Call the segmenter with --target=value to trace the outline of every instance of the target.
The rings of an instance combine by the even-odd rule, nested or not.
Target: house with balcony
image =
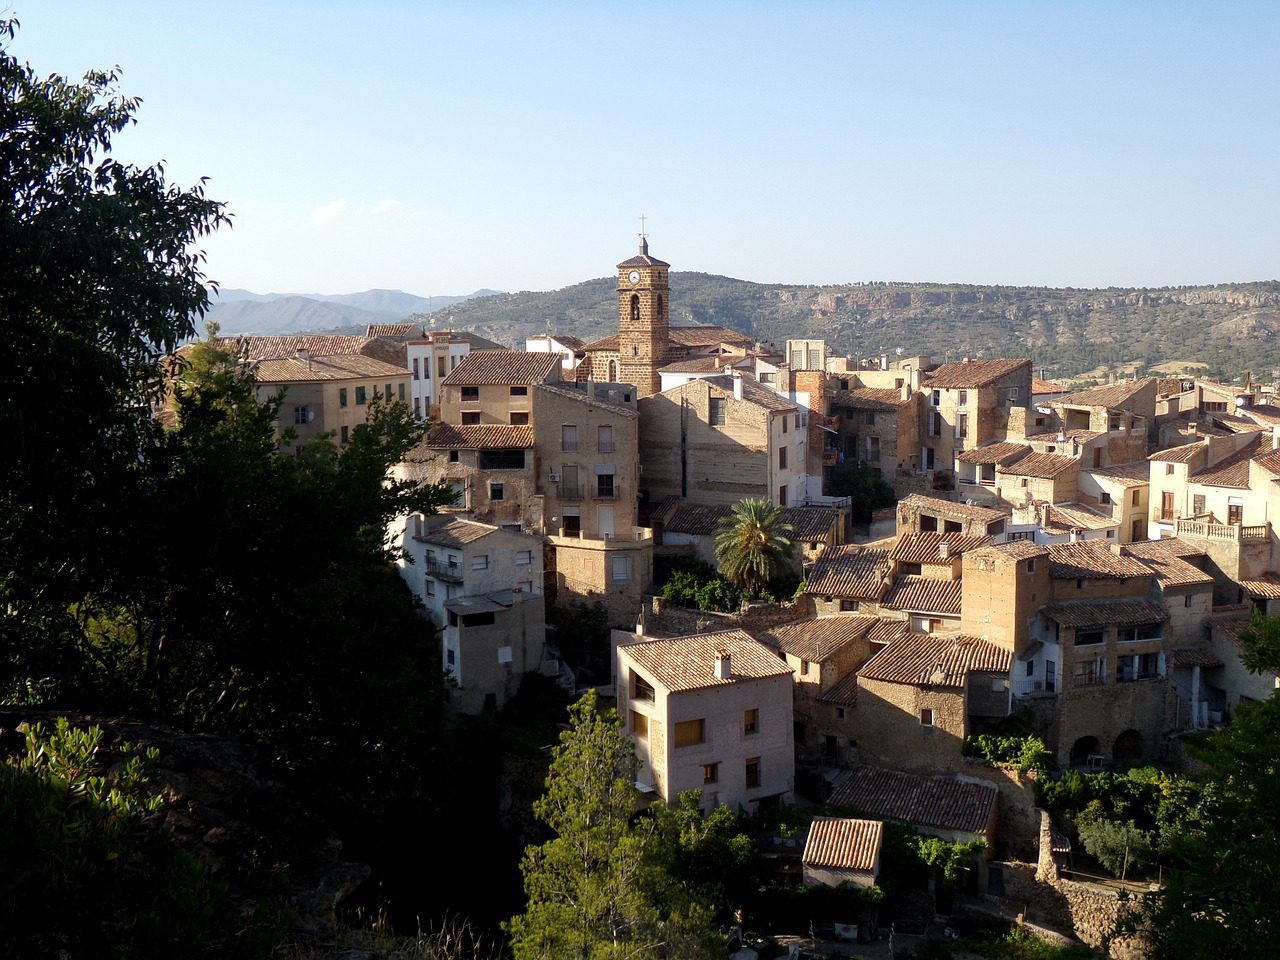
[[[923,397],[919,469],[923,472],[943,471],[947,476],[954,476],[957,455],[962,451],[997,440],[1009,439],[1012,411],[1020,411],[1012,421],[1024,423],[1031,396],[1032,367],[1030,359],[967,360],[944,364],[921,376],[920,387]]]
[[[905,378],[901,387],[872,388],[863,386],[856,375],[829,374],[827,378],[830,394],[828,409],[833,421],[829,426],[836,431],[826,449],[835,456],[836,463],[827,466],[850,462],[860,463],[878,471],[891,482],[900,474],[918,472],[920,459],[920,396]]]
[[[462,425],[435,424],[414,453],[394,469],[395,477],[426,483],[447,483],[454,495],[453,502],[440,508],[442,513],[458,513],[484,522],[528,530],[540,530],[542,523],[542,502],[538,495],[533,427],[496,424]]]
[[[792,671],[770,648],[737,629],[682,637],[654,639],[640,635],[615,647],[617,710],[638,752],[642,788],[653,796],[672,803],[684,790],[700,790],[706,811],[719,805],[753,813],[763,805],[791,802],[794,786]]]
[[[393,522],[390,539],[405,554],[397,561],[401,577],[426,608],[427,616],[440,631],[442,667],[454,682],[450,692],[451,706],[464,712],[500,707],[517,691],[522,677],[529,672],[554,672],[556,664],[545,660],[545,610],[543,596],[543,550],[540,538],[490,524],[448,515],[411,515]]]

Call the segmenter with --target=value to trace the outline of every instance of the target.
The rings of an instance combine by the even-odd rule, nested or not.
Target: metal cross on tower
[[[647,234],[645,230],[645,223],[646,219],[647,219],[645,215],[641,215],[640,218],[641,225],[641,229],[639,235],[641,239],[647,239]]]

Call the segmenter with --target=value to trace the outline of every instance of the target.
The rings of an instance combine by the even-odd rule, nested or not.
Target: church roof
[[[648,250],[647,238],[642,237],[638,255],[629,259],[625,260],[618,264],[618,268],[634,266],[660,266],[669,267],[670,264],[650,256]]]

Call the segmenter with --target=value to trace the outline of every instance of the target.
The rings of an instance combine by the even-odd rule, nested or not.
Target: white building
[[[555,353],[560,355],[562,369],[566,375],[574,371],[583,353],[584,341],[577,337],[569,335],[553,335],[542,334],[527,337],[525,343],[525,351],[533,353]]]
[[[640,756],[640,786],[671,803],[685,790],[701,790],[705,810],[721,804],[754,812],[762,802],[790,802],[794,784],[794,760],[792,670],[774,652],[739,629],[663,640],[639,637],[616,647],[617,708]]]

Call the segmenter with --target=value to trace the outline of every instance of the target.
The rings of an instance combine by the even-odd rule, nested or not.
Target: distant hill
[[[213,299],[207,318],[218,322],[223,334],[275,334],[313,332],[344,328],[363,328],[369,324],[403,321],[413,314],[428,314],[463,302],[471,297],[493,295],[497,291],[481,290],[467,296],[422,297],[396,290],[377,289],[351,294],[261,294],[239,289],[221,289]]]
[[[1098,368],[1148,367],[1177,360],[1203,360],[1212,375],[1234,377],[1249,368],[1262,375],[1280,367],[1280,281],[1190,287],[1085,289],[909,283],[807,286],[757,283],[700,273],[677,272],[670,274],[672,324],[723,324],[768,341],[821,336],[841,354],[927,353],[937,359],[1029,355],[1052,376],[1074,376]],[[552,330],[592,339],[617,331],[614,278],[594,279],[555,291],[514,293],[472,298],[437,312],[430,319],[440,328],[470,329],[501,343],[522,344],[526,336]]]

